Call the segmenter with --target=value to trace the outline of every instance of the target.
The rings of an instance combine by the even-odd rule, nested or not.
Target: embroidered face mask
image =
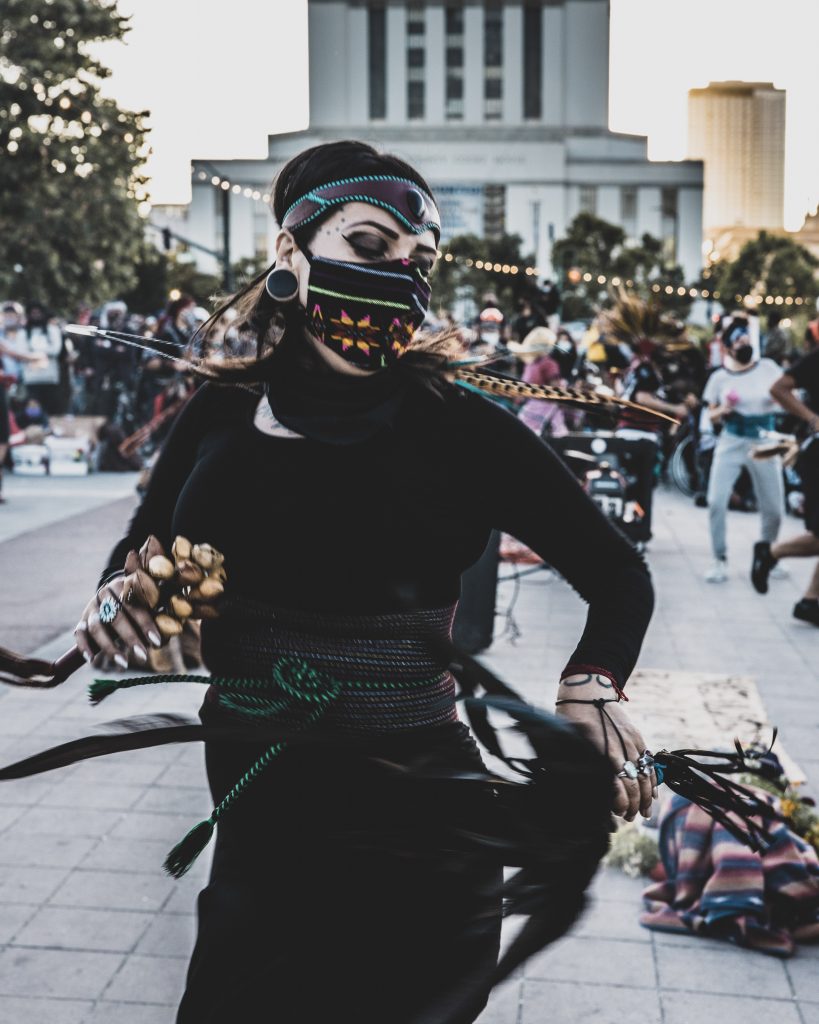
[[[360,369],[377,370],[390,366],[405,353],[413,336],[424,320],[430,301],[430,285],[417,265],[406,259],[359,264],[305,254],[310,264],[305,323],[308,331],[324,345]]]

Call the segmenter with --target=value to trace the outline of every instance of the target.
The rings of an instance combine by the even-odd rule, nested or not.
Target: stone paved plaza
[[[157,749],[123,755],[0,786],[0,1024],[172,1024],[194,935],[195,897],[207,873],[206,855],[181,882],[164,876],[161,865],[168,848],[210,809],[199,747]],[[625,1024],[631,1022],[678,1024],[819,1024],[819,947],[801,947],[792,960],[782,961],[707,940],[649,933],[637,924],[642,883],[609,869],[595,881],[592,907],[571,935],[532,961],[495,995],[480,1024]],[[792,620],[789,613],[811,566],[793,564],[789,580],[774,581],[767,599],[755,595],[746,579],[750,546],[755,537],[756,517],[732,513],[728,531],[734,558],[731,581],[720,587],[701,582],[708,560],[706,514],[672,493],[660,492],[650,560],[658,593],[658,609],[639,665],[644,668],[752,675],[790,753],[807,774],[811,791],[819,796],[819,630]],[[0,509],[0,644],[52,657],[66,649],[86,594],[91,595],[98,570],[134,506],[133,476],[68,480],[7,479],[8,505]],[[0,760],[3,764],[80,735],[107,719],[153,710],[193,710],[202,694],[183,687],[124,692],[96,709],[84,697],[91,672],[85,669],[55,691],[0,691]],[[523,582],[515,613],[523,635],[515,645],[497,639],[486,660],[534,700],[549,705],[560,668],[582,628],[583,606],[564,584],[540,572]],[[502,586],[499,605],[504,608],[513,586]],[[787,519],[782,532],[797,532],[798,521]]]

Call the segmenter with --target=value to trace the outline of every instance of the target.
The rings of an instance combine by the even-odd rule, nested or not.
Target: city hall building
[[[154,220],[211,249],[222,251],[227,203],[231,260],[270,252],[276,228],[262,197],[284,161],[307,146],[341,138],[359,138],[396,153],[418,168],[434,188],[443,212],[443,240],[464,233],[493,237],[505,232],[521,235],[524,253],[534,253],[543,277],[551,274],[551,247],[581,210],[622,226],[630,239],[647,232],[663,240],[668,261],[682,263],[688,280],[696,279],[701,266],[703,171],[701,162],[648,162],[645,138],[612,133],[608,128],[609,14],[608,0],[464,0],[460,2],[389,0],[309,0],[310,127],[307,131],[269,137],[269,159],[194,161],[191,206],[155,208]],[[218,261],[202,255],[196,257],[201,269],[217,272]]]

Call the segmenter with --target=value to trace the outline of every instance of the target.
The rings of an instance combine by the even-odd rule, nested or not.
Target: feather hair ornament
[[[655,410],[613,395],[608,389],[599,388],[595,389],[573,385],[551,385],[541,386],[527,383],[497,373],[474,369],[460,362],[449,365],[448,374],[464,386],[500,396],[523,399],[541,399],[566,403],[591,411],[595,407],[607,412],[629,407],[677,425],[676,419]],[[181,367],[208,377],[201,362],[170,355],[149,344],[144,338],[123,332],[110,331],[82,325],[68,325],[65,332],[88,337],[98,337],[130,345],[177,363]]]
[[[482,391],[504,397],[523,399],[539,399],[566,403],[585,408],[597,407],[605,411],[616,411],[625,407],[639,410],[676,425],[680,424],[678,420],[658,411],[616,396],[607,389],[582,387],[574,385],[535,385],[492,372],[461,367],[456,369],[454,374],[457,382]]]

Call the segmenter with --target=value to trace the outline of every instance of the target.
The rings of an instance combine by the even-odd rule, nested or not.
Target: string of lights
[[[487,272],[512,276],[523,274],[530,277],[540,277],[542,272],[537,266],[516,265],[466,257],[449,252],[439,251],[438,255],[445,261]],[[270,193],[251,186],[232,182],[227,179],[200,169],[193,177],[200,182],[209,182],[211,186],[268,205],[271,198]],[[721,299],[721,291],[682,285],[663,284],[659,282],[653,282],[650,287],[655,294],[717,301]],[[810,300],[803,297],[755,294],[735,295],[733,300],[748,306],[798,306],[809,304]],[[634,281],[616,276],[598,275],[572,268],[567,275],[571,284],[596,283],[601,286],[634,288]]]

